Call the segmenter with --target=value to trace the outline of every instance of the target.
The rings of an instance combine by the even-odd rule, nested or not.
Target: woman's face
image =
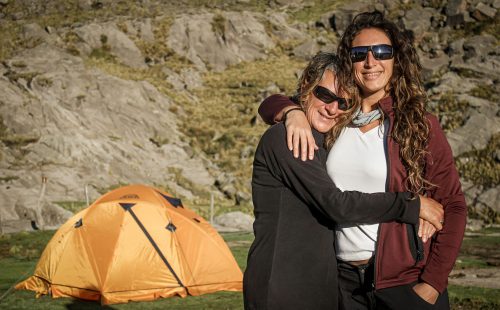
[[[336,101],[330,103],[326,103],[317,98],[312,92],[308,99],[306,109],[306,116],[310,125],[318,131],[324,133],[330,130],[336,124],[336,117],[344,112],[338,109],[338,102]],[[336,95],[338,90],[336,77],[331,70],[326,70],[321,81],[318,85],[324,87]]]
[[[353,71],[356,83],[360,89],[363,98],[372,97],[376,97],[376,100],[380,100],[385,96],[388,89],[388,85],[393,74],[394,58],[386,60],[378,60],[374,58],[373,53],[369,51],[365,60],[353,63]],[[393,45],[389,38],[383,30],[376,28],[367,28],[360,31],[355,37],[352,43],[352,47],[363,46],[371,46],[381,44]]]

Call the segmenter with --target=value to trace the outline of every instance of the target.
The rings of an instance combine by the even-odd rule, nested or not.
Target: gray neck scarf
[[[362,127],[372,122],[373,121],[381,118],[381,112],[379,108],[367,113],[363,113],[361,109],[360,109],[356,112],[353,121],[352,119],[352,124],[356,127]]]

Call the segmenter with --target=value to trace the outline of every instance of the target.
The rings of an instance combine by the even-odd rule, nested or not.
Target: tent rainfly
[[[124,303],[130,301],[143,301],[176,296],[199,295],[219,291],[242,291],[242,273],[228,247],[218,233],[209,223],[192,211],[185,208],[180,201],[157,189],[141,185],[131,185],[114,190],[104,195],[89,207],[79,212],[60,227],[46,247],[38,263],[33,276],[18,284],[15,288],[35,291],[38,295],[51,294],[54,298],[69,297],[98,301],[102,304]]]

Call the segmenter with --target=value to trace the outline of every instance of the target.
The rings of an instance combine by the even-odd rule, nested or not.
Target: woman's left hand
[[[439,292],[430,285],[424,282],[421,282],[412,287],[414,288],[413,289],[417,295],[419,295],[422,299],[431,304],[435,304],[439,296]]]

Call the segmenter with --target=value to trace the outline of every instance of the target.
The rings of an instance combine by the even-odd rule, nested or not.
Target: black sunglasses
[[[317,98],[326,104],[329,104],[336,101],[338,102],[338,109],[344,111],[350,108],[348,100],[344,98],[339,97],[328,89],[324,87],[318,85],[313,89],[313,93],[315,96]]]
[[[390,59],[394,57],[393,51],[393,47],[391,45],[383,44],[367,46],[360,46],[352,47],[351,50],[350,55],[352,62],[357,62],[364,61],[367,57],[368,52],[371,51],[375,59],[380,60],[386,60]]]

